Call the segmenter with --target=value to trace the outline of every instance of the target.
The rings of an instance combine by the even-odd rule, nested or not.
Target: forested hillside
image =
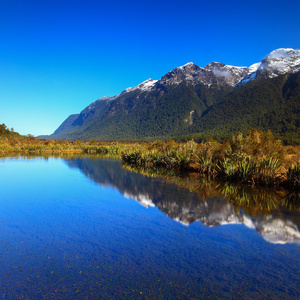
[[[281,139],[287,144],[300,144],[300,72],[293,74],[286,74],[270,79],[258,78],[244,85],[234,89],[230,85],[208,87],[200,83],[194,86],[185,81],[179,84],[173,84],[158,86],[155,90],[139,94],[135,91],[126,94],[113,101],[99,102],[89,113],[86,108],[80,115],[71,115],[51,137],[55,139],[88,139],[97,139],[105,141],[124,140],[145,140],[177,138],[185,140],[192,138],[200,140],[211,138],[219,140],[229,139],[234,134],[240,131],[245,133],[253,127],[263,131],[271,130],[276,137]]]
[[[211,138],[219,140],[230,139],[232,135],[240,131],[244,133],[253,128],[265,131],[271,130],[277,138],[282,139],[285,144],[300,144],[300,51],[289,48],[281,48],[273,51],[263,60],[248,67],[238,67],[212,62],[203,68],[191,63],[175,68],[157,80],[148,79],[137,86],[128,88],[119,94],[112,97],[104,97],[92,103],[79,114],[72,115],[64,121],[61,125],[49,138],[56,139],[72,140],[133,141],[145,141],[159,139],[196,139],[201,140]]]
[[[264,131],[271,130],[275,136],[282,139],[287,144],[300,144],[300,72],[290,75],[282,75],[268,80],[262,79],[258,79],[236,89],[215,105],[209,108],[201,117],[194,121],[194,125],[188,131],[195,133],[194,137],[205,138],[213,137],[219,140],[231,138],[232,134],[238,131],[245,133],[251,128],[255,128]]]

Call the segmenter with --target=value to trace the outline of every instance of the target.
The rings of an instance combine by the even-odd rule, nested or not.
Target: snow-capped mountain
[[[282,48],[273,51],[263,60],[248,67],[240,67],[228,65],[218,62],[212,62],[203,67],[198,66],[191,62],[170,71],[158,80],[148,79],[134,87],[129,87],[119,94],[112,97],[104,97],[93,102],[79,113],[66,119],[50,138],[59,139],[93,139],[110,140],[127,139],[182,136],[187,134],[204,132],[211,135],[222,133],[222,139],[226,138],[241,127],[248,129],[253,128],[281,131],[294,141],[293,136],[298,129],[293,120],[298,119],[298,100],[285,92],[291,88],[297,96],[297,76],[291,76],[300,70],[300,51],[288,48]],[[282,74],[289,74],[281,79],[280,88],[267,86],[273,84],[271,79]],[[250,81],[255,81],[256,88],[250,92],[242,91],[238,87],[243,85],[251,89],[251,85],[246,85]],[[240,114],[247,111],[248,119],[247,124],[240,118]],[[282,116],[277,112],[279,105],[285,105],[280,109]],[[223,115],[225,111],[228,119],[224,121]],[[224,122],[230,127],[225,130]],[[293,112],[287,109],[293,105]],[[225,101],[224,107],[215,105],[220,105]],[[271,120],[270,115],[277,117]],[[213,105],[217,109],[211,109]],[[255,89],[257,94],[252,93]],[[281,102],[276,104],[275,100]],[[237,107],[242,110],[238,112]]]
[[[264,59],[259,63],[255,63],[249,67],[238,67],[216,62],[211,62],[203,68],[198,66],[191,62],[186,64],[171,71],[161,78],[160,83],[165,84],[178,84],[185,80],[194,85],[198,83],[202,83],[210,87],[213,83],[226,84],[237,87],[246,83],[260,76],[272,78],[282,74],[291,73],[296,72],[300,70],[300,50],[296,50],[289,48],[281,48],[273,51]]]
[[[296,50],[289,48],[281,48],[271,52],[261,63],[257,71],[257,76],[259,76],[262,72],[266,71],[269,78],[272,78],[282,74],[291,73],[295,72],[300,71],[300,50]]]
[[[135,91],[142,93],[146,91],[150,91],[155,88],[157,83],[161,85],[170,84],[179,84],[184,81],[194,85],[201,83],[207,86],[211,86],[213,84],[222,85],[227,84],[233,87],[237,87],[246,83],[262,75],[272,78],[282,74],[300,71],[300,50],[295,50],[291,48],[281,48],[273,51],[264,59],[260,63],[255,63],[249,67],[243,67],[227,65],[219,62],[212,62],[208,64],[203,68],[198,66],[192,62],[176,68],[170,71],[159,80],[148,79],[134,87],[127,88],[119,94],[111,97],[103,97],[94,102],[85,109],[92,110],[97,102],[98,101],[112,101],[128,93]]]
[[[273,78],[283,74],[290,73],[294,73],[300,71],[300,50],[296,50],[291,48],[280,48],[273,51],[264,59],[259,63],[254,64],[249,67],[249,73],[236,85],[238,86],[242,85],[258,77]]]
[[[212,84],[221,85],[227,84],[233,86],[234,86],[244,78],[249,72],[249,68],[245,67],[238,67],[226,65],[221,63],[213,62],[209,64],[203,68],[198,66],[191,62],[172,70],[161,78],[158,82],[161,84],[179,84],[185,80],[189,84],[195,85],[201,83],[207,86],[211,86]]]

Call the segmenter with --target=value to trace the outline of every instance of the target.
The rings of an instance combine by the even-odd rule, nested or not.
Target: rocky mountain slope
[[[254,127],[264,130],[270,129],[287,141],[293,143],[298,143],[299,136],[299,105],[300,95],[299,90],[300,50],[282,48],[273,51],[263,60],[248,67],[237,67],[215,62],[209,64],[203,68],[192,63],[188,63],[167,73],[159,80],[148,79],[137,86],[128,88],[118,95],[111,97],[104,97],[92,103],[79,114],[69,116],[50,137],[54,139],[89,139],[112,140],[143,140],[147,139],[185,137],[190,138],[206,138],[210,136],[220,139],[226,138],[236,131],[245,131]]]

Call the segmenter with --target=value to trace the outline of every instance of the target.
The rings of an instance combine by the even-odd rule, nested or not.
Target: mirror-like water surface
[[[225,199],[217,186],[209,189],[209,193],[189,190],[159,178],[151,178],[123,169],[119,160],[80,158],[74,159],[36,158],[0,159],[0,297],[7,299],[187,299],[195,298],[228,299],[252,298],[265,299],[298,299],[300,295],[300,214],[297,200],[275,200],[277,204],[266,212],[249,206],[239,207],[231,196]]]

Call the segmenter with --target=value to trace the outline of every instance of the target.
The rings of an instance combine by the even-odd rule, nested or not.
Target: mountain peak
[[[274,50],[267,56],[265,60],[266,60],[269,62],[271,62],[278,65],[278,63],[285,64],[285,65],[289,64],[293,66],[298,65],[300,64],[300,50],[296,50],[291,48],[281,48]]]
[[[296,52],[299,52],[299,50],[296,50],[292,48],[279,48],[274,50],[267,56],[270,57],[279,57],[283,58]]]
[[[158,80],[154,80],[150,78],[149,78],[137,86],[140,89],[144,91],[151,89],[155,84],[157,81]]]
[[[262,61],[258,69],[257,74],[258,76],[262,73],[266,74],[268,77],[272,78],[277,76],[281,74],[296,72],[300,70],[300,50],[296,50],[291,48],[280,48],[274,50],[264,59]]]
[[[186,81],[190,84],[195,85],[201,83],[210,86],[215,83],[218,85],[222,85],[226,84],[235,87],[242,85],[260,76],[272,78],[282,74],[300,71],[300,50],[296,50],[291,48],[280,48],[272,51],[262,62],[253,64],[249,67],[244,67],[228,65],[220,62],[212,62],[208,64],[203,68],[198,66],[192,62],[189,62],[172,70],[163,76],[159,81],[160,84],[179,84],[184,81]],[[121,94],[139,90],[142,92],[149,91],[153,89],[157,81],[150,78],[134,87],[130,87],[124,90]]]
[[[240,67],[228,65],[218,62],[212,62],[208,64],[207,64],[204,69],[213,73],[218,79],[219,80],[223,80],[227,84],[234,86],[241,81],[241,79],[245,77],[248,73],[249,71],[247,67]]]
[[[162,84],[179,84],[183,81],[186,80],[194,84],[197,79],[199,74],[203,68],[200,67],[191,62],[188,63],[182,66],[176,68],[164,75],[159,81]]]
[[[184,65],[177,68],[179,69],[183,69],[188,68],[195,66],[196,65],[192,62],[189,62]]]
[[[152,85],[158,80],[154,80],[150,78],[148,78],[148,79],[144,81],[138,85],[136,86],[140,88],[145,86],[146,84],[146,86],[151,85]]]
[[[154,80],[150,78],[148,78],[148,79],[144,81],[138,85],[134,87],[130,87],[124,90],[122,93],[126,93],[134,91],[139,89],[140,90],[145,91],[149,90],[154,86],[157,81],[158,80]]]
[[[211,62],[205,66],[204,69],[211,70],[214,68],[218,68],[223,67],[226,65],[220,62]]]

